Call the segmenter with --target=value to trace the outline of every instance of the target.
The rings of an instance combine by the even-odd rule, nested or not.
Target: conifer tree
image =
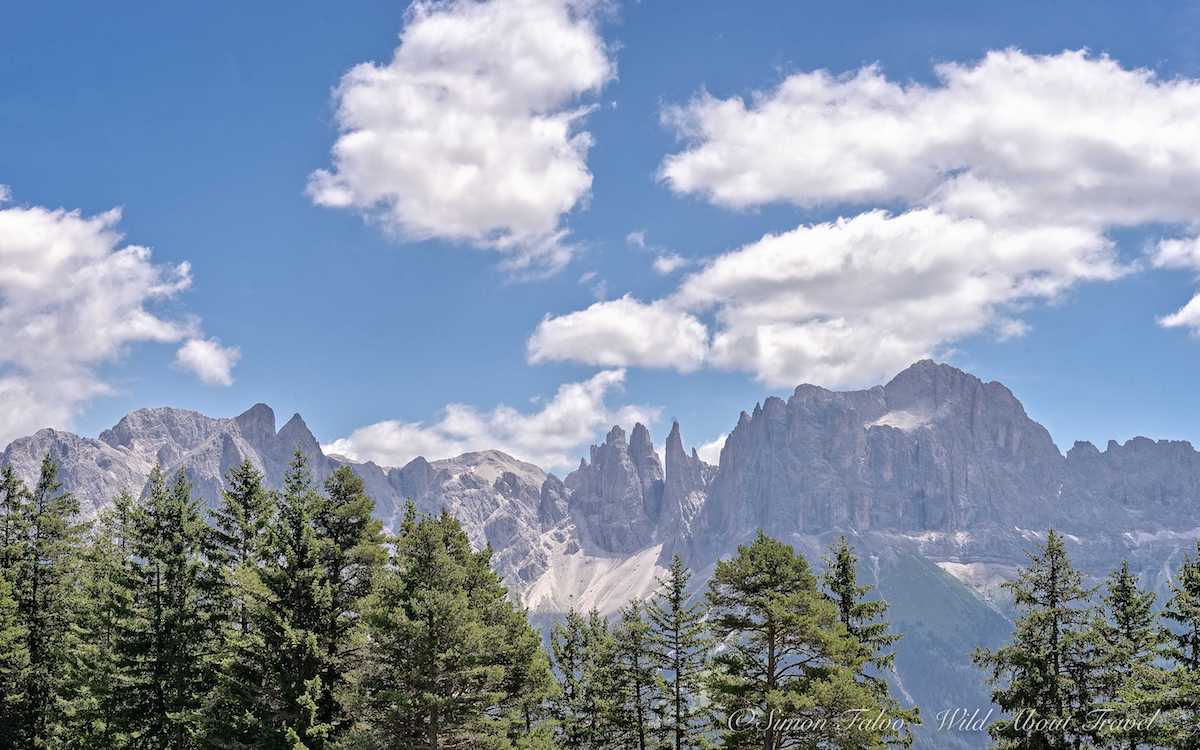
[[[373,517],[374,501],[366,494],[362,480],[347,466],[336,470],[325,483],[325,495],[321,496],[313,519],[322,544],[320,557],[329,599],[323,602],[322,623],[318,633],[322,662],[320,671],[321,689],[317,700],[316,723],[327,728],[327,739],[335,739],[348,729],[350,722],[343,703],[343,694],[348,684],[348,677],[362,662],[361,627],[363,605],[386,558],[381,523]]]
[[[1166,676],[1160,664],[1165,652],[1166,637],[1154,609],[1156,595],[1139,588],[1137,578],[1130,572],[1128,561],[1124,561],[1120,569],[1109,574],[1102,607],[1092,627],[1093,648],[1096,655],[1096,681],[1097,705],[1088,725],[1098,746],[1135,750],[1144,744],[1150,744],[1156,737],[1156,724],[1149,721],[1155,712],[1156,694]]]
[[[78,644],[73,621],[82,604],[77,590],[82,526],[76,521],[79,511],[78,501],[69,493],[62,491],[55,462],[47,455],[42,462],[36,487],[21,504],[19,548],[13,564],[18,620],[25,634],[28,665],[20,691],[22,695],[17,728],[24,746],[38,748],[56,746],[65,732],[63,704],[58,698],[65,694],[71,663]]]
[[[844,535],[833,547],[829,556],[824,560],[825,568],[822,577],[822,582],[827,590],[827,595],[837,608],[840,620],[847,630],[858,639],[869,652],[868,664],[878,670],[894,670],[895,653],[892,647],[901,639],[900,635],[891,633],[889,624],[885,620],[889,604],[882,599],[866,599],[874,587],[859,584],[857,577],[857,558]]]
[[[27,490],[9,464],[0,471],[0,747],[17,747],[22,735],[21,720],[28,666],[27,634],[18,612],[17,564],[22,554],[26,536],[25,523],[27,519],[25,504]]]
[[[254,587],[253,574],[261,558],[268,528],[274,508],[273,495],[263,486],[263,476],[248,459],[229,471],[218,507],[211,512],[214,544],[213,561],[221,567],[227,581],[229,624],[238,636],[250,630],[250,604]]]
[[[28,491],[25,485],[16,475],[15,471],[11,465],[5,465],[0,471],[0,575],[7,575],[11,584],[15,584],[16,566],[22,554],[23,545],[27,537],[28,530],[26,526],[28,519],[25,506],[28,496]]]
[[[319,640],[328,623],[325,618],[332,595],[322,562],[323,544],[318,532],[316,516],[323,501],[313,488],[311,472],[302,453],[295,452],[268,531],[259,572],[263,588],[253,609],[253,626],[259,637],[241,651],[248,675],[245,680],[262,685],[252,715],[258,719],[256,747],[285,750],[317,750],[325,747],[331,727],[318,722],[317,711],[323,688],[321,681],[323,658]]]
[[[133,590],[131,586],[129,545],[134,500],[123,491],[111,505],[100,513],[83,554],[81,589],[85,604],[78,612],[76,624],[80,640],[71,671],[69,734],[65,747],[101,750],[123,747],[128,738],[123,732],[117,684],[123,679],[118,644],[133,610]]]
[[[550,669],[549,659],[542,646],[542,638],[529,624],[527,610],[514,608],[505,613],[504,640],[498,646],[503,649],[502,658],[506,666],[503,690],[505,697],[500,710],[508,716],[510,733],[532,737],[544,742],[551,739],[548,722],[548,702],[554,694],[557,687]]]
[[[560,746],[572,748],[587,748],[593,746],[595,722],[589,709],[590,704],[588,663],[591,634],[587,621],[576,609],[571,608],[561,622],[555,624],[552,630],[550,644],[560,688],[552,703],[551,713],[557,724]]]
[[[865,650],[840,622],[836,607],[821,593],[805,559],[787,545],[760,532],[750,545],[740,546],[736,557],[718,563],[708,589],[713,634],[724,648],[713,660],[713,671],[708,685],[713,704],[722,718],[725,747],[738,748],[754,746],[769,750],[795,746],[876,748],[910,741],[903,728],[890,722],[904,718],[891,712],[890,702],[881,701],[877,689],[859,683],[857,677],[866,662]]]
[[[17,603],[13,595],[13,587],[6,576],[0,575],[0,747],[9,748],[18,747],[22,736],[20,720],[28,669],[28,653],[26,643],[27,634],[18,617]]]
[[[1006,588],[1011,591],[1019,613],[1012,642],[996,650],[982,649],[975,654],[976,663],[987,671],[993,700],[1008,716],[992,724],[989,731],[1001,748],[1059,750],[1081,745],[1094,708],[1094,660],[1089,649],[1087,626],[1092,617],[1089,590],[1084,588],[1081,575],[1071,564],[1062,537],[1051,529],[1044,547],[1035,553],[1029,553],[1030,562]]]
[[[644,606],[639,599],[635,599],[620,611],[620,618],[613,633],[617,694],[615,698],[615,720],[620,730],[618,734],[624,746],[644,750],[653,746],[654,725],[653,718],[660,713],[660,694],[651,640],[650,626],[644,616]]]
[[[219,504],[211,513],[213,543],[212,562],[218,567],[221,578],[221,601],[224,614],[215,690],[206,709],[206,740],[211,745],[231,750],[252,748],[260,737],[262,721],[257,713],[261,707],[263,671],[260,666],[265,649],[260,632],[252,626],[256,607],[265,595],[259,572],[275,507],[275,496],[263,485],[263,476],[248,459],[229,471]]]
[[[219,636],[219,579],[207,559],[210,533],[187,479],[181,472],[169,486],[159,469],[152,471],[145,500],[132,512],[129,575],[132,604],[130,615],[122,625],[117,647],[122,676],[120,694],[123,716],[122,727],[133,747],[178,750],[200,747],[203,728],[203,710],[215,671],[215,653]]]
[[[841,536],[824,560],[825,567],[821,580],[825,587],[827,596],[837,609],[839,620],[845,628],[862,646],[866,659],[857,676],[860,682],[875,689],[889,714],[910,725],[919,722],[919,708],[904,709],[894,697],[890,696],[887,683],[881,673],[895,670],[895,646],[901,639],[901,635],[892,633],[887,619],[888,603],[880,598],[868,599],[874,587],[858,584],[857,559],[845,536]],[[901,738],[901,744],[912,741],[910,735]]]
[[[688,589],[691,573],[676,553],[666,575],[658,580],[658,594],[645,609],[651,627],[650,640],[654,659],[665,683],[664,699],[659,706],[658,735],[668,748],[675,750],[692,750],[700,746],[705,724],[705,716],[699,701],[708,649],[704,617],[705,612],[703,602],[688,604]]]
[[[618,747],[630,747],[637,741],[633,715],[626,711],[625,686],[618,659],[618,647],[615,636],[606,618],[594,609],[589,612],[587,620],[588,635],[585,674],[588,719],[593,746],[596,750]]]
[[[1166,731],[1160,739],[1165,746],[1179,750],[1190,750],[1200,745],[1200,543],[1197,545],[1197,557],[1186,555],[1174,581],[1170,586],[1171,593],[1162,614],[1171,626],[1166,635],[1168,642],[1167,651],[1171,664],[1168,680],[1157,696],[1157,705],[1171,712],[1171,720],[1165,724]]]
[[[513,652],[503,646],[511,635],[517,609],[508,600],[506,590],[490,567],[490,550],[474,551],[457,521],[446,513],[436,518],[419,518],[410,503],[388,567],[381,576],[369,613],[371,658],[361,683],[363,720],[354,738],[363,747],[395,749],[496,748],[512,746],[524,732],[523,724],[509,721],[514,673]],[[527,672],[537,671],[536,663],[524,666]]]

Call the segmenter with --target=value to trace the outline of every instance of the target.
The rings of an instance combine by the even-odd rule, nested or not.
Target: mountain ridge
[[[1200,455],[1189,441],[1135,437],[1100,448],[1080,440],[1064,453],[1005,385],[924,359],[878,387],[839,392],[808,384],[797,386],[786,400],[772,395],[740,414],[713,467],[685,450],[679,425],[673,422],[660,458],[644,425],[614,426],[563,479],[500,451],[482,450],[433,461],[419,457],[398,468],[326,455],[298,413],[276,431],[275,413],[260,403],[233,418],[215,418],[169,407],[135,410],[95,439],[48,429],[12,442],[0,456],[29,480],[46,452],[61,463],[64,483],[92,513],[122,489],[139,492],[154,465],[186,473],[206,502],[215,502],[227,469],[248,458],[278,487],[295,448],[304,453],[319,482],[343,464],[361,476],[385,524],[393,527],[410,499],[424,513],[447,510],[461,521],[473,545],[493,547],[493,565],[509,587],[537,616],[551,619],[571,607],[613,612],[634,597],[649,597],[671,554],[680,553],[697,573],[693,582],[698,592],[716,564],[761,529],[817,559],[843,533],[861,553],[864,577],[890,602],[894,626],[906,636],[895,679],[922,705],[987,705],[987,696],[968,657],[973,647],[996,644],[1007,635],[1009,606],[1003,587],[1051,526],[1063,532],[1076,564],[1095,581],[1126,558],[1144,585],[1163,592],[1180,560],[1200,537]],[[979,747],[978,737],[923,736],[921,747],[953,749]],[[933,667],[926,657],[936,652],[943,658]]]

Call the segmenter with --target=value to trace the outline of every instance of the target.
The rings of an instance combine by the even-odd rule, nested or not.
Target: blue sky
[[[0,223],[0,261],[13,269],[87,233],[54,209],[78,210],[79,221],[119,207],[107,226],[124,238],[79,251],[84,277],[129,244],[151,248],[134,270],[161,278],[27,288],[0,279],[0,316],[14,326],[50,320],[57,333],[43,352],[33,338],[0,334],[0,414],[6,439],[47,423],[94,435],[134,407],[166,404],[231,416],[259,400],[304,416],[321,440],[381,462],[489,443],[562,468],[614,419],[652,418],[657,440],[678,417],[688,443],[704,444],[733,427],[738,411],[805,380],[841,387],[877,384],[916,355],[929,354],[1010,386],[1065,450],[1075,439],[1200,438],[1195,317],[1159,324],[1193,298],[1200,262],[1187,205],[1197,181],[1185,147],[1197,131],[1169,125],[1192,111],[1200,16],[1178,3],[832,4],[695,2],[564,5],[558,0],[491,0],[485,9],[455,2],[408,13],[400,3],[23,4],[7,10],[0,31],[0,183],[9,187],[9,234]],[[1025,64],[1050,87],[1076,74],[1093,98],[1058,119],[1053,89],[1032,118],[995,116],[1023,82],[1003,78]],[[974,198],[930,198],[959,174],[979,174],[1033,206],[994,216]],[[357,165],[339,165],[330,149],[364,122],[399,139],[403,169],[366,150]],[[771,252],[841,258],[842,277],[773,275]],[[437,45],[470,72],[448,80],[449,95],[413,103],[409,79],[440,75]],[[829,70],[825,115],[781,93],[786,81]],[[1037,182],[1064,148],[1098,160],[1061,175],[1077,192]],[[1084,149],[1131,110],[1147,124],[1105,153]],[[908,93],[882,104],[844,81],[874,63],[878,81]],[[377,76],[342,89],[362,96],[349,119],[334,90],[348,70],[373,63]],[[822,235],[811,226],[874,212],[890,212],[874,226]],[[907,125],[895,131],[859,120],[855,102],[881,106]],[[951,260],[908,277],[890,272],[906,253]],[[452,116],[479,123],[468,142],[415,147],[448,136]],[[538,118],[567,129],[550,147],[521,130]],[[445,190],[465,163],[489,179],[471,191]],[[984,81],[955,89],[934,73],[947,62]],[[788,138],[810,127],[829,137],[802,153]],[[1158,127],[1174,139],[1154,170],[1142,164],[1159,139]],[[403,66],[388,68],[405,29],[416,27]],[[1073,68],[1054,79],[1059,52],[1085,49]],[[1125,81],[1145,112],[1130,106],[1104,76]],[[741,98],[743,114],[727,119],[703,103],[732,105]],[[339,192],[311,187],[317,169],[333,175]],[[209,342],[195,354],[190,368],[176,359],[188,342]],[[523,190],[527,217],[517,220],[507,197]],[[493,38],[458,38],[474,24],[495,30]],[[676,256],[685,264],[663,275],[654,260]],[[1014,57],[986,68],[985,55],[1008,49]],[[907,215],[914,223],[896,240],[892,220]],[[760,244],[768,233],[785,237],[774,252]],[[978,291],[949,275],[988,279]],[[858,139],[880,144],[849,160]],[[923,96],[940,92],[945,102],[923,110]],[[1054,290],[1013,291],[1044,279]]]

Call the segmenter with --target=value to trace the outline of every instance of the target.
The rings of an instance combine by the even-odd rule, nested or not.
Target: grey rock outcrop
[[[696,531],[693,525],[700,512],[704,508],[709,487],[716,473],[716,468],[702,461],[693,449],[691,456],[684,450],[679,423],[675,421],[665,443],[665,475],[663,495],[663,511],[660,525],[666,538],[686,543],[693,541]]]
[[[633,440],[627,443],[625,432],[618,425],[612,428],[603,444],[590,447],[590,461],[582,460],[579,468],[567,476],[564,483],[570,493],[569,510],[585,540],[603,552],[628,553],[645,547],[655,539],[658,519],[662,508],[663,470],[645,427],[639,423],[633,429]]]

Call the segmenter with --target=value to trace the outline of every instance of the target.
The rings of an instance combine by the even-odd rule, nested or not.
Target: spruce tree
[[[873,590],[871,586],[858,584],[857,559],[845,536],[841,536],[824,560],[825,567],[821,579],[829,599],[837,609],[839,620],[845,628],[862,646],[866,658],[857,676],[859,682],[873,688],[885,706],[889,715],[899,718],[908,726],[919,722],[919,708],[904,709],[894,697],[890,696],[887,683],[882,673],[895,670],[895,646],[903,636],[891,632],[889,623],[886,619],[889,606],[882,598],[867,598]],[[911,743],[911,735],[906,734],[899,738],[901,745]]]
[[[22,695],[17,728],[23,746],[37,748],[58,746],[66,731],[63,701],[57,699],[66,692],[71,663],[79,643],[72,623],[82,604],[78,588],[82,527],[76,521],[79,511],[78,501],[69,493],[62,491],[55,462],[47,455],[42,462],[37,485],[21,505],[20,538],[13,566],[19,624],[25,633],[28,665],[20,691]]]
[[[548,721],[548,703],[557,687],[550,669],[549,659],[542,645],[542,638],[529,624],[527,611],[513,607],[504,613],[504,641],[497,646],[503,650],[501,656],[505,665],[505,677],[503,683],[504,699],[499,709],[508,718],[510,734],[526,736],[544,742],[552,738]]]
[[[490,570],[490,550],[474,551],[458,522],[446,513],[434,518],[419,518],[410,504],[390,561],[373,596],[369,616],[371,656],[360,684],[362,721],[354,739],[361,746],[386,749],[501,748],[517,744],[525,733],[523,722],[511,721],[515,672],[513,651],[506,647],[506,639],[511,638],[517,612],[498,577]],[[545,684],[545,677],[533,674],[544,661],[536,659],[523,667],[529,684]],[[531,633],[526,623],[520,639],[528,644]]]
[[[1091,635],[1097,662],[1096,689],[1097,705],[1089,723],[1097,746],[1134,750],[1155,740],[1158,727],[1152,720],[1155,712],[1156,694],[1166,675],[1160,664],[1165,652],[1166,635],[1159,625],[1155,609],[1155,593],[1139,589],[1137,578],[1130,572],[1128,561],[1124,561],[1120,569],[1109,574],[1102,607],[1092,627]]]
[[[27,634],[18,616],[17,602],[13,595],[13,587],[7,577],[0,575],[0,747],[9,748],[19,747],[22,736],[21,720],[28,666]]]
[[[626,746],[644,750],[653,746],[653,738],[656,728],[653,718],[660,713],[661,700],[649,625],[644,616],[644,606],[639,599],[635,599],[620,611],[620,618],[613,633],[616,676],[619,690],[615,702],[616,720],[623,731],[619,733]]]
[[[22,710],[25,704],[23,691],[26,684],[29,663],[27,633],[18,610],[17,569],[26,541],[26,508],[27,490],[9,464],[0,469],[0,747],[17,747],[22,737]]]
[[[667,747],[677,750],[691,750],[700,747],[706,719],[699,700],[709,645],[704,620],[705,612],[703,602],[688,604],[688,586],[692,574],[676,553],[666,575],[658,580],[658,594],[645,609],[651,627],[650,638],[653,657],[665,683],[663,700],[659,706],[658,735]]]
[[[302,453],[295,452],[268,531],[259,572],[263,587],[253,608],[252,626],[259,636],[240,655],[247,672],[246,680],[261,686],[252,715],[258,719],[256,747],[283,750],[315,750],[325,747],[331,727],[321,724],[316,716],[323,689],[321,678],[323,659],[319,638],[328,624],[325,618],[332,595],[322,562],[323,548],[315,517],[323,501],[313,488],[311,472]]]
[[[265,649],[260,632],[252,626],[256,605],[265,595],[259,572],[275,507],[275,496],[264,486],[262,474],[247,460],[229,471],[219,504],[211,513],[213,532],[212,562],[218,567],[221,578],[221,601],[224,614],[216,686],[206,710],[206,739],[209,745],[229,750],[253,748],[261,735],[262,721],[257,714],[261,706],[263,670],[258,667]]]
[[[889,624],[885,619],[888,609],[888,603],[880,598],[870,599],[866,598],[874,588],[867,585],[859,585],[857,578],[857,558],[843,535],[833,547],[829,556],[824,559],[825,569],[822,575],[822,582],[827,591],[827,595],[837,608],[840,620],[847,630],[858,639],[869,652],[868,664],[878,670],[894,670],[895,653],[892,647],[901,639],[900,635],[891,633]]]
[[[0,471],[0,575],[6,575],[10,583],[15,584],[16,568],[28,535],[26,506],[28,491],[25,485],[16,475],[15,471],[11,465],[5,465]]]
[[[129,546],[134,500],[124,491],[98,516],[83,555],[81,588],[85,605],[79,610],[76,624],[80,641],[71,669],[69,737],[65,747],[105,750],[124,746],[128,738],[122,730],[120,696],[117,686],[124,676],[118,646],[133,610],[133,590],[131,586]]]
[[[158,468],[152,472],[144,500],[131,515],[129,582],[132,598],[131,614],[121,625],[117,648],[121,672],[122,729],[134,747],[167,750],[185,750],[202,746],[203,710],[215,673],[215,654],[219,639],[219,575],[207,561],[210,533],[187,479],[181,472],[169,486]]]
[[[992,724],[989,730],[1000,747],[1016,749],[1062,750],[1082,745],[1094,706],[1094,660],[1089,647],[1087,625],[1091,620],[1090,591],[1084,588],[1081,575],[1071,564],[1062,537],[1051,529],[1044,546],[1037,553],[1028,553],[1030,561],[1014,581],[1003,584],[1011,593],[1020,616],[1015,625],[1012,642],[996,650],[980,649],[975,656],[976,663],[987,671],[994,701],[1008,716]]]
[[[328,590],[328,600],[323,601],[322,624],[318,634],[322,663],[320,671],[321,687],[318,699],[315,722],[326,729],[328,740],[336,739],[349,728],[350,720],[344,705],[344,693],[348,685],[348,678],[362,663],[361,613],[364,603],[386,558],[381,522],[373,518],[374,501],[366,494],[362,480],[347,466],[336,470],[325,483],[325,494],[320,499],[313,520],[322,543],[320,557]]]
[[[262,475],[248,459],[229,471],[218,507],[211,512],[214,548],[213,561],[220,566],[226,579],[228,599],[227,608],[229,625],[238,636],[250,631],[250,605],[254,586],[253,573],[261,558],[268,528],[274,507],[272,494],[264,487]]]
[[[591,634],[587,620],[572,607],[563,619],[553,627],[550,642],[551,650],[560,688],[551,705],[551,713],[556,723],[561,747],[587,748],[593,745],[595,722],[591,719],[588,663]]]
[[[836,607],[821,593],[806,560],[787,545],[760,532],[751,544],[738,547],[738,556],[718,563],[708,589],[713,634],[723,648],[714,659],[708,692],[722,720],[724,745],[732,749],[753,746],[769,750],[796,746],[877,748],[908,741],[903,727],[891,723],[904,721],[873,687],[863,685],[856,679],[866,661],[866,651],[841,623]]]
[[[1197,544],[1197,557],[1185,555],[1183,562],[1170,588],[1171,594],[1161,614],[1171,626],[1166,635],[1168,641],[1167,652],[1170,662],[1169,678],[1157,696],[1157,705],[1171,712],[1171,721],[1167,722],[1162,740],[1164,745],[1179,750],[1190,750],[1200,745],[1200,543]]]

